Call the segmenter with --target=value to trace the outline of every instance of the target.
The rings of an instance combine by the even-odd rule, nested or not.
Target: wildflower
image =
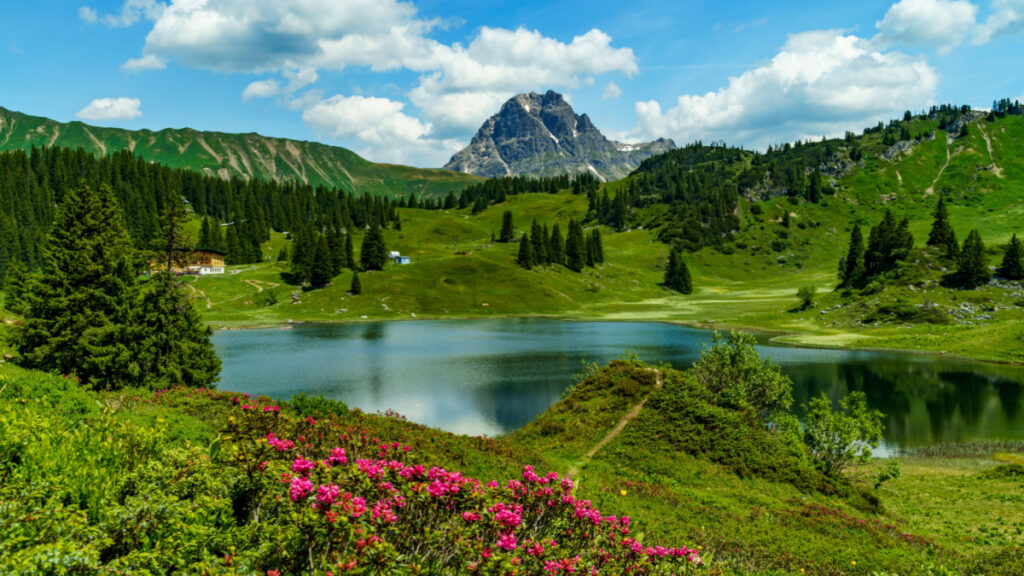
[[[623,489],[620,489],[620,495],[622,496],[626,496],[627,494],[627,490]]]
[[[311,481],[304,477],[296,477],[292,480],[289,492],[290,498],[294,501],[304,498],[313,490],[314,486]]]
[[[344,448],[336,447],[332,451],[327,461],[332,465],[343,464],[341,465],[347,464],[347,459]]]
[[[340,494],[340,488],[334,484],[330,484],[328,485],[319,485],[316,497],[321,507],[324,508],[330,507]]]
[[[515,550],[517,547],[517,542],[515,536],[512,532],[506,532],[499,537],[497,544],[497,546],[507,551]]]
[[[300,457],[295,459],[292,465],[292,471],[298,474],[306,475],[316,467],[316,463]]]

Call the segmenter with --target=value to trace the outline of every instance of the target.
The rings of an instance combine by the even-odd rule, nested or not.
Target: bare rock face
[[[663,139],[641,144],[625,144],[609,140],[595,127],[586,114],[578,116],[560,94],[550,91],[542,95],[534,93],[517,95],[505,103],[499,112],[487,120],[478,131],[468,146],[454,155],[444,168],[486,177],[522,175],[548,176],[589,171],[602,180],[612,180],[624,177],[634,170],[646,158],[674,149],[675,145],[671,140]]]

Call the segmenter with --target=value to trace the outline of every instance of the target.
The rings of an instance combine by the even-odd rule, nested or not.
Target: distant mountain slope
[[[91,126],[80,122],[61,123],[50,119],[23,114],[0,107],[0,151],[47,146],[79,148],[102,155],[125,148],[146,159],[169,167],[189,169],[224,178],[238,177],[285,181],[294,181],[386,196],[403,196],[413,193],[425,196],[444,196],[450,191],[457,191],[480,179],[439,169],[422,169],[405,166],[373,163],[346,149],[313,142],[266,137],[255,133],[239,134],[197,131],[189,128],[133,131],[115,128]]]
[[[550,176],[589,170],[603,180],[615,180],[626,176],[646,158],[674,149],[676,145],[670,140],[662,139],[642,144],[625,144],[609,140],[595,127],[586,114],[578,116],[560,94],[549,91],[543,95],[533,93],[517,95],[505,103],[499,112],[485,122],[467,147],[455,154],[444,167],[449,170],[489,177],[512,175]]]

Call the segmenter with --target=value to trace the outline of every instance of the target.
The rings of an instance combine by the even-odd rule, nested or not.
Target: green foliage
[[[293,395],[287,403],[301,416],[306,417],[324,418],[334,416],[344,416],[349,410],[347,405],[343,402],[339,400],[328,399],[322,396],[309,396],[304,392],[297,395]]]
[[[565,250],[566,256],[566,267],[575,272],[580,272],[586,264],[586,250],[583,230],[581,224],[575,220],[571,220],[569,224]]]
[[[14,261],[9,266],[3,287],[4,289],[4,298],[3,303],[5,309],[16,314],[24,314],[26,305],[25,298],[26,289],[30,278],[27,268],[19,261]]]
[[[519,247],[517,257],[517,263],[523,268],[528,270],[532,268],[534,264],[533,243],[528,233],[524,233],[519,242]]]
[[[833,411],[832,403],[824,393],[813,399],[805,406],[806,412],[805,442],[816,463],[824,473],[832,477],[840,477],[853,465],[866,462],[871,458],[872,449],[877,447],[881,439],[883,430],[882,415],[879,411],[869,409],[864,392],[852,392],[841,401],[839,411]]]
[[[905,218],[897,224],[891,211],[886,210],[883,220],[876,226],[871,229],[867,246],[864,256],[864,266],[866,278],[870,279],[896,267],[898,263],[906,258],[913,247],[914,240],[909,230],[909,220]]]
[[[688,267],[683,259],[681,251],[677,248],[672,248],[669,253],[669,257],[665,272],[664,281],[665,286],[677,292],[684,294],[691,294],[693,290],[692,279]]]
[[[310,284],[315,288],[321,288],[327,285],[331,280],[334,274],[334,266],[332,253],[326,237],[321,234],[316,241],[310,277]]]
[[[372,226],[364,238],[360,251],[360,262],[362,270],[366,271],[383,269],[387,260],[387,251],[382,231],[379,226]]]
[[[927,242],[928,246],[936,246],[945,250],[945,257],[955,261],[959,253],[959,248],[955,233],[949,221],[948,211],[944,198],[940,197],[934,214],[934,218],[932,226]]]
[[[710,392],[716,403],[724,407],[751,411],[766,420],[777,414],[786,413],[792,402],[792,381],[767,359],[761,360],[755,348],[754,338],[749,334],[733,331],[725,338],[715,331],[712,346],[703,348],[700,358],[691,369],[694,379]]]
[[[221,364],[210,340],[212,329],[204,325],[181,284],[169,273],[163,272],[154,275],[140,290],[140,302],[130,331],[136,349],[135,360],[146,384],[154,388],[168,388],[174,386],[207,387],[217,380]]]
[[[880,470],[876,474],[874,486],[876,490],[882,486],[886,482],[900,478],[902,474],[898,459],[892,458],[887,460]]]
[[[862,234],[859,225],[854,224],[851,234],[849,245],[846,256],[840,260],[839,267],[839,273],[840,287],[858,286],[865,272],[864,267],[864,248]]]
[[[68,374],[76,374],[86,383],[100,387],[115,388],[138,381],[141,375],[139,364],[133,354],[133,342],[129,329],[132,319],[132,288],[138,268],[121,212],[110,190],[105,187],[97,191],[83,185],[66,197],[45,249],[43,268],[26,289],[27,311],[25,321],[14,333],[14,342],[23,365]]]
[[[512,212],[508,210],[503,212],[502,224],[499,239],[500,242],[511,242],[514,237],[515,231]]]
[[[801,309],[805,310],[812,307],[814,302],[814,298],[817,290],[815,286],[805,286],[798,289],[796,295],[801,304]]]
[[[1001,264],[997,271],[999,277],[1009,280],[1019,280],[1024,279],[1024,253],[1021,242],[1015,233],[1006,248]]]
[[[353,269],[353,273],[350,285],[349,292],[353,295],[360,295],[362,292],[362,286],[361,282],[359,278],[358,271],[354,270]]]
[[[984,244],[977,229],[971,231],[965,240],[957,261],[957,268],[952,280],[957,285],[964,288],[972,289],[988,282],[991,278],[991,272],[988,267]]]

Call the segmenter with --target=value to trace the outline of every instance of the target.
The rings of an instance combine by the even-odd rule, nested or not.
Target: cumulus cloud
[[[385,98],[335,95],[329,98],[317,101],[306,107],[302,117],[305,124],[318,134],[340,140],[356,138],[367,146],[362,152],[381,160],[401,163],[409,158],[428,158],[438,166],[460,147],[456,142],[430,138],[433,126],[403,113],[404,103]]]
[[[1000,36],[1024,33],[1024,0],[993,0],[990,14],[983,24],[979,25],[975,33],[974,42],[978,44],[988,43]]]
[[[166,62],[157,56],[152,54],[144,56],[126,61],[121,67],[124,70],[133,73],[137,73],[144,70],[154,70],[166,68]]]
[[[85,22],[90,24],[94,24],[98,22],[99,18],[98,14],[96,10],[87,6],[83,6],[78,9],[78,14],[81,20]]]
[[[965,0],[902,0],[890,7],[882,20],[875,24],[880,31],[879,39],[898,42],[908,45],[919,45],[934,46],[944,53],[961,44],[974,29],[976,25],[977,6]]]
[[[108,14],[100,17],[95,9],[87,6],[80,7],[78,12],[81,19],[86,22],[92,24],[100,22],[111,28],[132,26],[144,18],[148,20],[156,20],[164,10],[165,5],[155,0],[125,0],[120,12],[115,14]]]
[[[721,139],[761,147],[786,139],[838,134],[852,126],[865,126],[887,118],[903,110],[923,107],[930,102],[938,83],[938,75],[926,62],[896,51],[882,52],[874,49],[872,42],[836,30],[808,32],[792,35],[770,62],[730,79],[727,87],[701,95],[680,95],[674,106],[664,111],[657,101],[639,102],[635,105],[638,121],[631,135],[637,140],[665,136],[681,141]]]
[[[244,89],[243,98],[288,96],[316,80],[316,70],[338,71],[355,65],[376,71],[407,70],[420,75],[407,97],[440,132],[453,133],[474,128],[517,91],[573,88],[594,83],[593,76],[613,72],[631,76],[639,71],[632,49],[613,47],[611,37],[597,29],[565,42],[543,36],[540,32],[523,28],[512,30],[483,27],[469,44],[445,44],[430,38],[430,33],[451,23],[418,17],[414,4],[395,0],[309,0],[286,3],[274,0],[175,0],[159,13],[146,39],[144,54],[157,56],[163,61],[171,59],[184,66],[223,72],[259,74],[280,74],[289,81],[286,88],[278,78],[257,80]],[[306,76],[290,75],[300,69]]]
[[[602,96],[602,100],[613,99],[618,99],[622,95],[622,91],[620,87],[615,83],[610,81],[605,87]]]
[[[76,113],[77,117],[85,120],[94,121],[129,120],[142,116],[141,108],[141,101],[137,98],[120,97],[122,98],[103,98],[95,99]]]

